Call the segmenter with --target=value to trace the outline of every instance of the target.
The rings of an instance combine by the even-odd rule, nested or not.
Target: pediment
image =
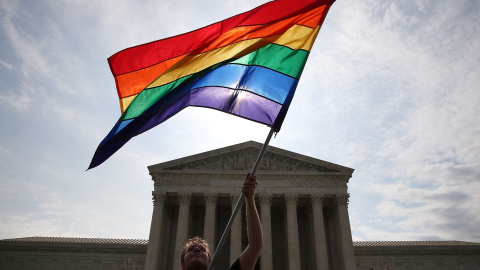
[[[164,171],[182,171],[186,172],[191,171],[247,171],[254,167],[253,166],[263,144],[249,140],[248,142],[238,144],[194,155],[154,165],[148,167],[150,173]],[[352,174],[354,170],[349,168],[278,148],[269,145],[261,161],[257,170],[258,172],[265,171],[269,172],[312,173],[341,173]]]

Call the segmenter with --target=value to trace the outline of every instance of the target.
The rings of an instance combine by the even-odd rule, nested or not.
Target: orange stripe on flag
[[[125,98],[137,94],[143,90],[149,84],[169,68],[186,55],[184,55],[171,59],[167,60],[150,67],[133,72],[120,75],[116,77],[119,90],[118,94],[120,98]]]

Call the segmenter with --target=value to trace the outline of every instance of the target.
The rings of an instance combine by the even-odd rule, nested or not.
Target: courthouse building
[[[260,180],[256,192],[256,200],[264,235],[264,248],[256,268],[264,270],[274,269],[285,270],[307,269],[384,270],[388,269],[417,270],[451,269],[480,270],[480,243],[449,241],[379,241],[353,242],[350,228],[347,185],[352,176],[353,169],[270,146],[261,161],[256,174]],[[169,269],[180,270],[180,251],[188,237],[203,236],[210,244],[212,251],[216,248],[240,194],[240,188],[247,172],[252,168],[261,147],[259,143],[251,141],[171,161],[150,166],[148,168],[154,182],[153,199],[153,211],[149,240],[60,238],[38,237],[0,240],[0,269]],[[242,209],[232,224],[231,231],[215,264],[215,270],[227,269],[247,245],[247,235],[244,209]]]

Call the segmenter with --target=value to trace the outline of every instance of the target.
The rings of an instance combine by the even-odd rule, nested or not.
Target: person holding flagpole
[[[237,260],[233,263],[229,270],[253,270],[263,247],[263,236],[261,224],[255,204],[254,197],[257,184],[256,177],[248,173],[241,190],[245,196],[248,244]],[[182,270],[207,270],[212,259],[211,254],[206,241],[199,237],[193,237],[188,240],[183,249],[181,257]]]

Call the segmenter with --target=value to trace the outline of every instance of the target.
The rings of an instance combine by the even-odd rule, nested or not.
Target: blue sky
[[[480,1],[416,0],[406,1],[338,0],[331,8],[308,61],[293,102],[280,133],[271,141],[271,145],[356,169],[349,184],[350,200],[349,209],[353,240],[459,240],[480,242],[480,183],[480,53]],[[102,1],[30,1],[0,0],[0,239],[33,236],[129,238],[148,239],[152,207],[151,194],[153,185],[146,166],[250,140],[263,142],[268,132],[268,127],[208,109],[188,108],[163,124],[133,139],[103,165],[85,172],[97,146],[120,116],[115,86],[106,59],[116,52],[128,47],[192,30],[250,9],[266,2],[258,0],[238,1],[197,0],[151,1],[106,0]]]

